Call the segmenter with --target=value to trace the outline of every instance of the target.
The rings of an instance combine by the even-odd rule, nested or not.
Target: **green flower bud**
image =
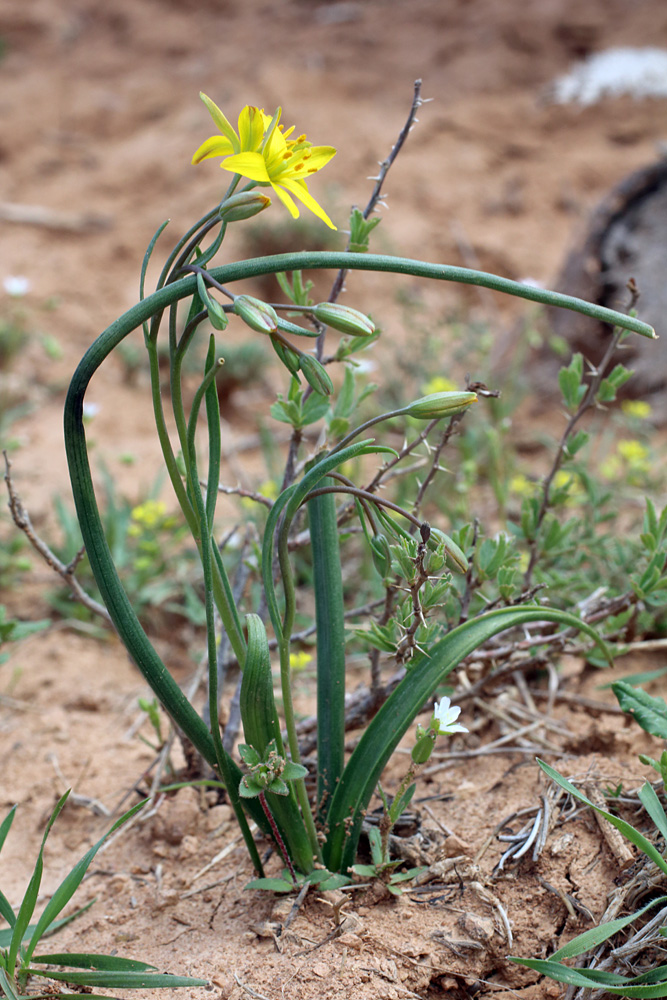
[[[434,733],[430,732],[425,735],[421,736],[417,741],[411,752],[412,759],[415,764],[422,765],[428,761],[435,745],[436,737]]]
[[[221,305],[214,299],[210,295],[203,279],[203,275],[200,272],[197,276],[197,287],[199,296],[208,313],[209,319],[215,330],[224,331],[228,323],[227,317]]]
[[[429,543],[429,548],[442,546],[448,563],[450,568],[454,568],[464,573],[468,571],[468,561],[466,556],[462,549],[444,532],[436,528],[432,528]]]
[[[292,375],[296,375],[300,369],[300,354],[284,344],[275,337],[271,335],[271,342],[273,349],[282,363]]]
[[[371,336],[375,331],[375,326],[366,315],[350,307],[336,303],[323,302],[314,306],[312,311],[317,320],[330,327],[342,333],[360,337]]]
[[[233,311],[242,318],[245,323],[254,330],[263,333],[274,333],[277,329],[278,319],[274,309],[269,305],[254,297],[247,295],[239,295],[234,302]]]
[[[389,543],[386,537],[382,534],[375,534],[371,540],[371,551],[374,565],[378,573],[383,579],[390,573],[392,561]]]
[[[253,217],[271,205],[271,199],[265,195],[255,191],[243,191],[233,195],[221,204],[219,212],[220,217],[225,223],[240,221]]]
[[[323,365],[310,355],[303,353],[300,357],[300,368],[309,384],[317,394],[328,396],[333,393],[333,384]]]
[[[404,412],[417,419],[429,420],[452,415],[461,411],[477,400],[477,396],[474,392],[466,391],[444,391],[425,396],[415,401],[405,408]]]

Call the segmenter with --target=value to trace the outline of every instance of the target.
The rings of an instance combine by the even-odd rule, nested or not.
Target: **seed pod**
[[[292,375],[296,375],[300,369],[300,354],[296,351],[289,347],[272,335],[270,339],[273,349],[282,363]]]
[[[240,699],[241,716],[247,742],[263,757],[270,742],[275,739],[280,752],[282,752],[282,744],[278,714],[274,697],[269,648],[265,627],[259,616],[250,613],[246,618],[248,634],[247,653],[242,677]]]
[[[300,357],[300,368],[309,384],[317,394],[328,396],[333,393],[333,384],[323,365],[310,355],[303,353]]]
[[[428,761],[435,745],[436,737],[434,733],[430,732],[419,738],[413,748],[411,753],[412,759],[415,764],[422,765]]]
[[[417,419],[429,420],[452,415],[459,412],[478,399],[474,392],[466,391],[446,391],[428,395],[417,400],[405,408],[404,412]]]
[[[360,337],[371,336],[375,331],[375,325],[366,315],[350,307],[336,303],[325,302],[315,305],[312,310],[314,316],[322,323],[342,333]]]
[[[222,307],[216,300],[212,298],[205,285],[203,276],[200,272],[197,276],[197,290],[203,304],[207,310],[210,322],[214,329],[221,331],[225,330],[228,323],[227,317]]]
[[[233,311],[241,317],[246,324],[256,331],[269,334],[274,333],[277,329],[278,318],[273,308],[269,305],[254,297],[246,295],[240,295],[234,301]]]

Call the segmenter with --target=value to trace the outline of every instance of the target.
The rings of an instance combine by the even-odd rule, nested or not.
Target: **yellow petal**
[[[200,92],[200,96],[207,108],[220,132],[228,138],[234,150],[239,152],[239,140],[233,128],[217,105],[206,95]]]
[[[273,189],[290,213],[293,218],[299,218],[299,213],[298,208],[288,193],[276,184],[272,184]]]
[[[301,201],[310,211],[327,224],[331,229],[336,230],[336,227],[325,212],[310,194],[305,183],[299,180],[294,180],[290,178],[285,178],[280,180],[281,186],[285,188]],[[274,189],[280,195],[278,188],[273,184]]]
[[[241,175],[260,183],[270,183],[271,181],[264,159],[261,153],[257,152],[244,152],[228,157],[221,165],[224,169]]]
[[[314,173],[321,169],[335,156],[337,151],[334,147],[326,146],[312,146],[301,154],[305,162],[304,170],[308,173]]]
[[[264,117],[259,108],[252,106],[246,106],[240,113],[238,121],[240,145],[240,152],[258,150],[262,142],[264,131]]]
[[[207,158],[222,156],[228,156],[234,153],[231,142],[225,136],[214,136],[207,139],[197,150],[192,158],[192,164],[197,164]]]

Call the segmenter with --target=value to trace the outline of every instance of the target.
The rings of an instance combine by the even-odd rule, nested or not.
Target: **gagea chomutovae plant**
[[[338,302],[346,275],[362,270],[386,273],[390,288],[404,276],[479,285],[541,303],[575,310],[651,338],[654,331],[634,317],[474,270],[367,252],[380,187],[365,212],[353,210],[346,251],[286,253],[233,262],[223,259],[227,228],[268,211],[272,192],[294,218],[299,214],[298,202],[329,227],[334,225],[307,186],[335,155],[332,146],[318,146],[282,125],[280,108],[272,116],[251,105],[242,109],[235,129],[211,99],[203,97],[219,133],[206,140],[193,155],[195,165],[218,157],[229,183],[221,199],[180,238],[162,266],[154,293],[145,293],[148,267],[165,222],[150,242],[141,271],[140,302],[109,326],[86,352],[72,380],[65,408],[66,447],[78,517],[90,563],[107,609],[126,648],[176,726],[223,781],[258,876],[264,874],[249,819],[275,843],[287,867],[286,888],[307,880],[325,887],[341,883],[355,862],[362,823],[387,761],[439,685],[465,657],[502,631],[550,622],[599,642],[589,625],[570,611],[552,608],[527,585],[524,599],[499,600],[492,610],[445,622],[438,610],[468,572],[473,539],[465,533],[453,538],[422,518],[423,489],[418,485],[408,503],[397,503],[379,489],[436,427],[451,434],[479,396],[472,386],[434,392],[389,412],[369,414],[367,394],[359,383],[356,357],[379,336],[374,323],[362,309]],[[87,387],[99,366],[137,329],[141,329],[150,366],[156,431],[169,480],[202,562],[207,627],[208,699],[206,723],[180,689],[147,636],[124,589],[107,544],[92,483],[82,410]],[[222,445],[216,377],[236,329],[251,330],[277,358],[286,382],[269,409],[278,426],[291,428],[282,478],[275,498],[260,497],[268,511],[255,552],[260,587],[244,600],[234,582],[216,518]],[[346,612],[343,579],[342,534],[357,533],[388,599],[365,628],[373,654],[384,654],[403,675],[377,708],[350,757],[345,756]],[[309,544],[316,646],[317,766],[313,775],[303,763],[293,699],[292,664],[301,612],[293,561],[305,558],[304,537]],[[240,748],[226,745],[219,721],[218,622],[242,672],[240,707],[244,738]],[[426,761],[436,735],[454,725],[446,707],[415,737],[414,769]],[[183,368],[190,347],[203,336],[209,345],[198,386],[191,399],[184,390]],[[376,425],[389,422],[406,426],[417,443],[398,451],[376,440]],[[268,302],[239,288],[245,280],[275,274],[280,301]],[[318,270],[337,273],[327,301],[313,302],[305,273]],[[415,770],[401,786],[396,806],[385,798],[389,826],[412,793]],[[576,409],[587,392],[576,370],[565,384]],[[548,511],[537,502],[528,511],[536,540]],[[168,345],[169,377],[165,392],[159,356],[164,341]],[[272,647],[279,667],[280,714],[272,677]],[[390,863],[380,842],[375,867]]]

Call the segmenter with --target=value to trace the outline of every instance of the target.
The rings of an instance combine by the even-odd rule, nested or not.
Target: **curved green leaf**
[[[647,732],[662,739],[667,739],[667,705],[662,697],[654,697],[635,685],[622,681],[612,683],[611,687],[623,711],[631,714],[640,726]]]
[[[442,680],[468,655],[495,635],[508,629],[534,622],[552,621],[585,632],[606,652],[606,646],[591,628],[573,615],[557,610],[534,606],[500,609],[480,616],[455,628],[423,655],[413,661],[409,671],[370,723],[348,762],[334,795],[329,814],[329,833],[324,850],[324,862],[329,870],[345,872],[354,860],[363,816],[384,767],[409,726]]]

